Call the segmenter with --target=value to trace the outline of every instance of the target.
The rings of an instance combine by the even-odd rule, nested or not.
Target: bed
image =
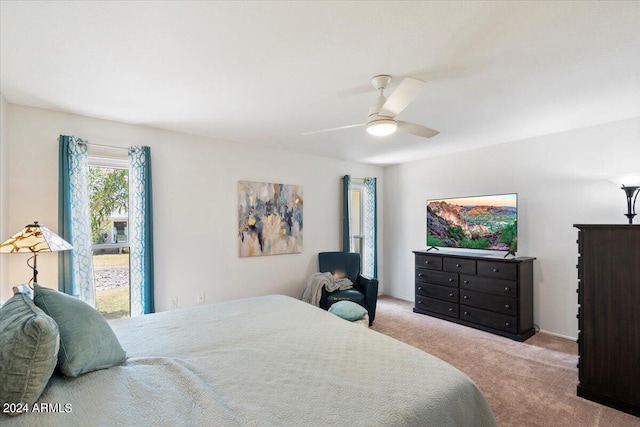
[[[38,402],[46,402],[53,413],[26,413],[16,417],[0,416],[0,424],[7,426],[239,426],[497,426],[486,399],[471,379],[450,365],[420,350],[290,297],[272,295],[177,310],[109,322],[129,358],[122,365],[69,378],[55,373]]]

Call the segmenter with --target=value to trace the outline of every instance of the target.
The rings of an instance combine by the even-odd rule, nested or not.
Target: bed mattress
[[[72,378],[54,374],[39,401],[48,410],[28,413],[16,417],[0,416],[2,426],[301,426],[496,426],[495,419],[483,395],[471,379],[447,363],[422,351],[379,333],[348,322],[323,310],[286,296],[272,295],[165,312],[110,322],[128,356],[122,365]]]

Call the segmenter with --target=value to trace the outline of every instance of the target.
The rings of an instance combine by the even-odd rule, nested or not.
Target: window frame
[[[88,156],[88,165],[89,169],[94,168],[129,169],[129,162],[128,157],[114,157],[92,156]],[[122,243],[103,243],[93,244],[92,242],[91,249],[93,251],[103,249],[114,249],[129,248],[130,244],[127,234],[127,241]],[[127,225],[129,222],[129,217],[127,211]]]
[[[350,211],[350,215],[353,215],[353,195],[354,191],[360,193],[358,210],[359,214],[359,218],[360,229],[358,234],[351,232],[349,236],[353,250],[358,253],[363,257],[363,253],[365,246],[365,241],[366,237],[363,232],[364,230],[364,222],[365,218],[364,213],[364,205],[365,189],[364,182],[359,182],[355,179],[352,180],[349,197],[352,207]],[[353,224],[353,216],[350,219],[351,224]],[[353,227],[350,227],[350,231],[352,231]],[[359,246],[355,243],[359,243]]]

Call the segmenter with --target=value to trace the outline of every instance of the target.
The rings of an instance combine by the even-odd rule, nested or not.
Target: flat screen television
[[[426,212],[427,218],[427,247],[440,247],[474,249],[506,251],[515,255],[517,248],[517,193],[427,200]]]

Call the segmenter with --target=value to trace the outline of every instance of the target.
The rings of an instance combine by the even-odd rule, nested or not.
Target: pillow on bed
[[[60,350],[58,356],[58,368],[64,375],[75,377],[81,374],[118,365],[125,360],[126,354],[113,331],[102,315],[83,301],[61,292],[34,284],[35,292],[34,300],[36,305],[55,320],[60,331]]]
[[[6,407],[10,415],[19,415],[21,412],[10,412],[15,408],[21,408],[13,405],[5,406],[11,403],[31,406],[37,401],[48,382],[56,366],[59,346],[59,330],[54,320],[35,305],[29,297],[22,293],[17,293],[0,308],[0,402],[4,412]]]
[[[365,308],[354,302],[344,300],[346,301],[339,301],[331,305],[328,311],[346,320],[355,321],[361,319],[368,312]]]

